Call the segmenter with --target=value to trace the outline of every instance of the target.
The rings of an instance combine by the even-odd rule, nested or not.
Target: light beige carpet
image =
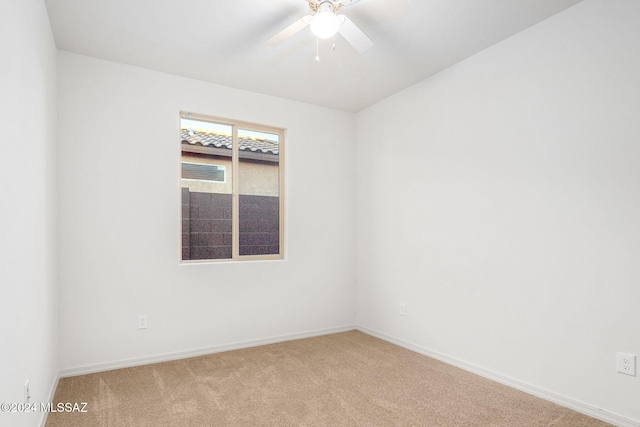
[[[46,427],[136,427],[269,426],[501,426],[509,427],[532,426],[600,427],[608,424],[356,331],[215,354],[187,359],[60,379],[54,402],[87,402],[87,413],[50,413]]]

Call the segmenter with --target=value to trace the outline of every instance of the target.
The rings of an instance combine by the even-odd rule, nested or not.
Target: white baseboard
[[[54,397],[60,378],[61,378],[59,373],[58,373],[55,378],[51,389],[49,395],[49,399],[45,402],[52,402],[54,401]],[[39,425],[41,427],[45,427],[47,421],[48,413],[49,412],[44,411],[40,412],[42,413]]]
[[[625,417],[587,404],[579,401],[544,389],[509,377],[481,367],[446,355],[402,340],[397,339],[382,333],[359,326],[356,329],[362,332],[399,346],[459,368],[505,385],[587,415],[621,427],[640,427],[640,422]]]
[[[103,363],[63,369],[59,373],[60,378],[75,376],[112,370],[182,359],[210,354],[265,345],[330,334],[344,332],[356,329],[356,325],[345,325],[339,327],[301,332],[246,341],[225,344],[183,351],[167,353]]]

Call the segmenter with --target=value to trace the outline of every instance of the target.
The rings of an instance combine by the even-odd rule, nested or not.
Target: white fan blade
[[[267,40],[266,44],[272,46],[276,46],[283,42],[283,41],[297,33],[309,25],[312,16],[308,15],[300,19],[289,26],[268,40]]]
[[[340,15],[340,19],[342,20],[339,31],[346,41],[353,46],[356,51],[362,54],[373,46],[373,42],[350,20],[344,15]]]

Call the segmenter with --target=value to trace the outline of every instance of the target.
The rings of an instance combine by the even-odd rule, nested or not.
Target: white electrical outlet
[[[24,385],[24,403],[30,403],[31,396],[30,393],[30,387],[29,380],[26,380],[26,381]]]
[[[400,316],[406,316],[406,304],[404,303],[400,303],[399,308],[399,312]]]
[[[147,327],[147,316],[146,314],[144,315],[138,315],[138,329],[146,329]]]
[[[635,370],[636,360],[636,356],[634,355],[619,352],[617,355],[617,372],[633,376],[637,375],[636,374]]]

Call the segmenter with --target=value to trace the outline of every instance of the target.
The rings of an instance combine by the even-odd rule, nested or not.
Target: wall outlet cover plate
[[[617,372],[633,376],[637,375],[636,374],[636,356],[631,354],[622,353],[618,352],[616,362]]]

